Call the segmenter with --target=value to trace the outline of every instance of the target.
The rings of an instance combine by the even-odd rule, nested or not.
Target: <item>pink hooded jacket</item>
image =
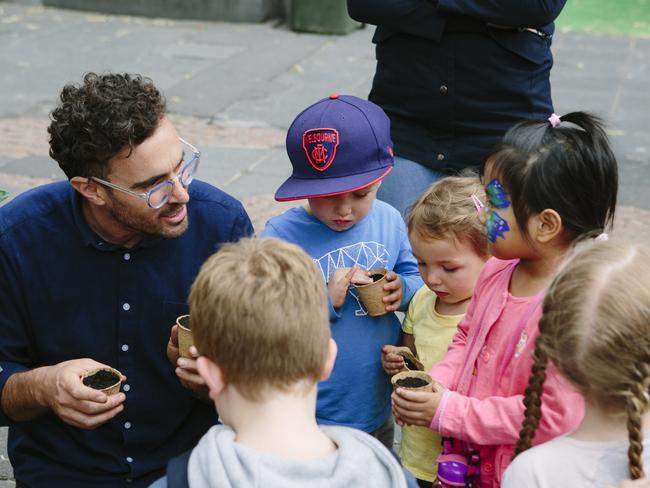
[[[531,371],[535,341],[539,333],[538,324],[541,314],[541,293],[535,297],[526,298],[510,297],[511,302],[520,303],[512,314],[513,306],[505,307],[509,300],[509,283],[518,260],[505,261],[491,258],[481,272],[467,312],[444,358],[431,369],[432,377],[447,388],[430,426],[443,436],[462,440],[479,450],[481,461],[481,487],[499,487],[503,473],[511,460],[524,416],[524,394]],[[559,374],[553,364],[548,365],[542,400],[542,416],[534,441],[538,444],[575,429],[584,417],[584,400]]]

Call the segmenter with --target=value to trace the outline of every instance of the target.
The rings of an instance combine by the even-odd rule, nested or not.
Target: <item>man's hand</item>
[[[81,378],[83,374],[93,369],[107,366],[90,359],[86,358],[63,362],[53,366],[42,368],[42,379],[43,401],[53,412],[65,422],[76,427],[87,429],[95,429],[114,417],[123,410],[126,397],[122,392],[109,396],[99,391],[84,385]],[[122,382],[127,378],[121,377]]]
[[[178,339],[178,325],[173,325],[171,329],[170,336],[167,346],[166,352],[168,359],[173,366],[176,366],[180,355]]]
[[[191,358],[181,357],[177,360],[177,366],[175,372],[183,386],[191,390],[203,398],[207,398],[207,387],[202,377],[200,376],[196,367],[196,359],[200,356],[195,346],[190,346],[189,351],[192,357]]]
[[[381,352],[381,361],[382,367],[387,374],[391,376],[395,375],[404,368],[404,357],[396,353],[401,350],[406,350],[410,352],[409,348],[405,346],[401,346],[383,345]]]
[[[373,281],[356,266],[349,268],[340,268],[335,270],[332,274],[327,285],[328,291],[332,304],[335,309],[342,307],[347,296],[348,289],[353,280],[372,282]]]
[[[410,425],[415,425],[429,427],[438,407],[444,393],[445,389],[442,385],[434,382],[435,391],[414,391],[403,388],[398,388],[393,392],[392,397],[393,413],[399,426]]]
[[[398,310],[401,303],[403,293],[401,280],[395,272],[390,271],[386,275],[386,279],[387,283],[383,285],[384,290],[391,293],[382,299],[385,305],[385,310],[388,312],[393,312]]]
[[[178,325],[173,325],[171,329],[170,336],[167,346],[167,355],[168,359],[175,367],[175,372],[181,383],[184,387],[191,390],[202,398],[207,398],[207,387],[205,383],[198,373],[196,366],[196,359],[199,355],[198,351],[195,346],[191,346],[189,350],[192,358],[184,358],[180,356],[178,341]]]

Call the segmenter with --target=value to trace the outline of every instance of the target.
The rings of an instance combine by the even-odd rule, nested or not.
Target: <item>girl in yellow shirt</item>
[[[425,285],[413,297],[402,326],[403,334],[402,346],[385,345],[382,349],[382,367],[391,376],[404,369],[404,359],[396,351],[407,349],[418,357],[426,372],[444,356],[455,332],[457,324],[464,316],[480,271],[488,256],[485,229],[479,220],[485,193],[477,177],[447,177],[436,182],[421,196],[411,209],[408,220],[409,240],[418,263],[420,273]],[[441,451],[441,439],[439,435],[426,427],[408,426],[403,428],[399,454],[403,465],[415,475],[421,488],[430,488],[437,471],[436,459]]]

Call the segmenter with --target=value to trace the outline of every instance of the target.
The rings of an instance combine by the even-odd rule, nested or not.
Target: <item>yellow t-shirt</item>
[[[425,285],[417,291],[410,303],[402,327],[403,332],[413,335],[418,358],[423,364],[426,371],[443,358],[457,329],[457,325],[464,315],[442,315],[435,311],[437,296]],[[402,428],[402,438],[400,446],[400,457],[403,465],[419,479],[432,482],[436,478],[437,468],[436,460],[441,451],[441,436],[427,427],[412,426]]]

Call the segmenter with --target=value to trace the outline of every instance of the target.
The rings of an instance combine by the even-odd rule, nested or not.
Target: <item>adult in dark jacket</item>
[[[378,26],[372,40],[376,45],[377,67],[369,99],[382,107],[390,117],[396,158],[394,171],[383,182],[378,196],[405,214],[409,205],[435,179],[468,168],[480,167],[488,151],[515,122],[527,118],[538,119],[548,117],[553,111],[549,78],[553,60],[550,50],[555,21],[567,0],[348,0],[348,10],[353,19]]]

